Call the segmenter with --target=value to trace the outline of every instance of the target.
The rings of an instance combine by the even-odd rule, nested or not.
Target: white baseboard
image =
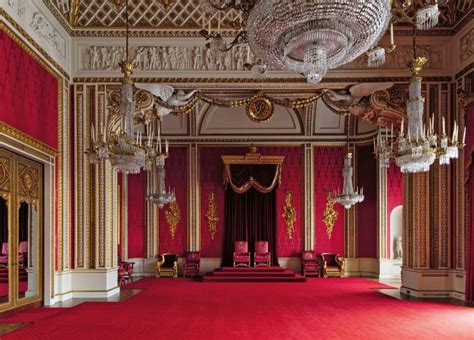
[[[367,277],[385,279],[393,279],[400,278],[401,269],[400,268],[401,264],[401,260],[384,259],[370,258],[346,258],[344,266],[345,268],[345,272],[344,276],[349,277]]]

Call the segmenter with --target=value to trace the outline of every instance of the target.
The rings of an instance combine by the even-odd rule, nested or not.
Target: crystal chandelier
[[[151,161],[152,165],[156,165],[157,173],[155,192],[149,195],[147,199],[151,202],[155,204],[160,208],[162,208],[167,204],[174,202],[176,200],[175,191],[170,189],[166,192],[165,179],[165,161],[169,155],[169,145],[167,141],[165,141],[165,149],[162,153],[162,146],[160,134],[160,125],[158,125],[158,139],[156,151]]]
[[[354,191],[352,179],[353,175],[352,160],[352,154],[348,151],[344,159],[343,178],[343,190],[341,193],[337,192],[334,198],[334,201],[344,206],[345,209],[350,209],[354,205],[363,201],[364,200],[363,189]],[[348,116],[347,127],[347,148],[349,148],[349,128],[350,116]]]
[[[112,130],[108,131],[108,124],[107,113],[104,122],[104,128],[98,142],[95,137],[95,129],[92,123],[91,131],[92,145],[88,151],[91,163],[95,164],[102,159],[108,159],[116,171],[126,174],[138,174],[145,165],[146,157],[146,152],[143,146],[143,135],[139,130],[135,131],[134,121],[135,109],[133,94],[133,81],[131,76],[135,68],[135,64],[129,56],[129,21],[128,0],[126,0],[126,58],[119,63],[123,76],[121,88],[121,104],[120,108],[121,118],[121,126],[118,132]],[[154,137],[150,136],[150,141]]]
[[[411,67],[412,76],[410,80],[409,89],[409,97],[407,101],[407,118],[408,120],[406,136],[405,133],[405,125],[403,121],[397,139],[393,133],[393,124],[390,130],[390,136],[386,130],[385,134],[380,132],[374,142],[374,152],[379,161],[379,167],[388,168],[391,160],[394,159],[402,173],[416,173],[429,171],[436,158],[438,158],[441,165],[448,165],[451,159],[458,159],[459,149],[463,148],[465,143],[466,127],[461,141],[459,137],[459,127],[455,120],[451,139],[446,133],[446,127],[445,118],[442,116],[442,132],[440,136],[435,132],[435,118],[432,114],[427,127],[423,122],[425,98],[421,94],[422,78],[418,75],[427,61],[425,57],[417,57],[416,50],[416,33],[417,27],[415,24],[414,28],[415,32],[413,40],[414,57]]]
[[[365,53],[370,67],[380,67],[385,61],[385,54],[393,52],[396,48],[394,41],[393,25],[400,22],[414,24],[419,30],[428,30],[438,23],[438,0],[426,0],[425,5],[410,17],[408,13],[415,7],[414,0],[303,0],[299,1],[289,0],[204,0],[200,9],[204,12],[201,34],[208,42],[205,46],[218,53],[227,52],[237,45],[248,44],[259,63],[272,68],[300,73],[305,76],[309,83],[319,83],[328,71],[350,62]],[[379,41],[390,25],[391,44],[386,49],[377,45]],[[224,31],[229,28],[237,30],[233,40],[225,40]],[[247,69],[252,70],[253,75],[260,76],[262,72],[256,72],[251,65],[244,65]],[[224,10],[228,13],[220,15]],[[218,27],[212,27],[216,22]]]

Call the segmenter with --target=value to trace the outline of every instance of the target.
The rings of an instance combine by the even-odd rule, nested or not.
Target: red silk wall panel
[[[315,244],[315,249],[317,253],[329,252],[344,255],[344,209],[340,204],[335,204],[334,207],[338,214],[330,240],[326,231],[326,226],[323,222],[323,215],[326,205],[326,189],[338,190],[342,190],[343,182],[343,177],[342,179],[345,147],[316,147],[314,151],[315,161],[314,167],[315,185]]]
[[[387,221],[387,255],[389,259],[391,257],[390,250],[390,240],[391,220],[390,216],[394,208],[403,204],[403,188],[402,175],[399,167],[392,163],[387,171]]]
[[[170,155],[166,162],[166,176],[165,181],[167,187],[175,188],[176,192],[177,201],[180,211],[181,218],[176,230],[174,238],[170,237],[169,226],[166,220],[165,212],[168,208],[168,205],[159,211],[159,252],[164,253],[168,252],[177,253],[181,255],[186,251],[187,243],[187,228],[188,218],[187,219],[188,190],[187,153],[187,148],[183,147],[172,147],[170,150]]]
[[[145,202],[146,184],[146,173],[142,171],[141,173],[128,175],[128,221],[127,237],[128,241],[128,258],[143,258],[146,254],[146,206]]]
[[[302,225],[302,221],[303,215],[301,206],[303,189],[302,172],[302,147],[262,147],[257,150],[264,155],[275,155],[286,156],[282,166],[282,175],[281,184],[277,191],[277,213],[278,257],[299,257],[302,250],[302,242],[301,235],[303,234]],[[282,215],[285,204],[285,195],[286,191],[292,191],[293,205],[296,211],[296,218],[293,235],[290,240],[288,236],[286,223]]]
[[[358,257],[377,258],[377,174],[376,161],[373,154],[373,145],[357,147],[357,182],[359,188],[363,187],[365,198],[363,202],[350,209],[357,209],[357,231]]]
[[[221,155],[226,155],[243,154],[247,152],[247,148],[232,148],[204,147],[199,149],[200,163],[200,191],[201,233],[201,255],[204,257],[221,257],[223,252],[224,222],[224,206],[225,188],[223,184],[223,173],[224,169]],[[208,229],[208,225],[206,215],[208,208],[208,197],[211,192],[216,193],[217,214],[219,219],[217,223],[217,231],[213,240]]]
[[[58,148],[58,81],[5,33],[0,30],[0,120],[36,139],[54,148]]]
[[[242,155],[248,152],[248,148],[238,147],[205,147],[200,149],[200,177],[201,199],[201,254],[205,257],[221,257],[223,249],[224,223],[224,203],[225,189],[223,185],[223,166],[221,155]],[[278,255],[282,257],[299,256],[302,248],[302,211],[301,207],[302,185],[302,152],[300,147],[263,147],[256,150],[263,155],[280,155],[285,156],[282,171],[282,181],[280,186],[277,190],[277,213]],[[294,233],[292,239],[287,238],[286,225],[282,215],[286,189],[292,191],[293,197],[293,204],[297,214]],[[216,195],[217,209],[219,220],[217,224],[217,232],[213,241],[208,230],[206,214],[208,206],[208,194],[213,191]]]

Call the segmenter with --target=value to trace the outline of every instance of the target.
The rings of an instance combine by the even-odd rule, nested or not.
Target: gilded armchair
[[[250,265],[250,254],[248,251],[248,242],[246,241],[235,241],[234,243],[233,264],[234,267],[239,266],[245,266],[249,267]]]
[[[323,277],[342,277],[344,274],[344,258],[338,254],[332,253],[320,253],[319,258],[323,271]]]
[[[317,277],[321,276],[321,266],[317,258],[317,257],[313,251],[303,251],[301,257],[302,273],[305,277],[310,276],[317,276]]]
[[[255,248],[254,255],[254,267],[259,266],[271,266],[271,254],[269,251],[268,241],[257,241],[256,240],[254,250]]]
[[[178,254],[170,253],[164,253],[160,255],[159,254],[158,259],[156,264],[157,276],[159,277],[166,276],[174,278],[177,278],[178,276],[177,261],[178,263]]]

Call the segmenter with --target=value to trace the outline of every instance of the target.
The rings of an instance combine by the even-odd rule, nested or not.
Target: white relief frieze
[[[7,12],[12,15],[15,20],[39,43],[48,47],[53,52],[63,59],[66,59],[66,39],[59,31],[45,14],[37,7],[38,3],[36,1],[28,0],[8,0],[6,3]]]
[[[197,46],[135,46],[130,48],[130,54],[135,63],[138,70],[146,71],[165,70],[200,71],[243,71],[245,63],[256,62],[257,58],[252,55],[248,56],[248,46],[238,46],[225,53],[216,53],[202,45]],[[81,70],[119,70],[118,63],[125,58],[125,48],[121,46],[84,46],[82,50]],[[380,69],[398,70],[407,68],[413,57],[412,46],[404,45],[398,47],[394,53],[388,55],[386,62]],[[446,68],[446,61],[444,57],[444,49],[442,45],[424,45],[419,47],[419,54],[428,58],[427,69],[437,70]],[[377,70],[368,67],[366,57],[362,57],[342,67],[345,70]]]
[[[460,58],[461,62],[463,62],[467,60],[473,56],[474,54],[474,28],[461,38],[460,45]]]
[[[239,46],[226,53],[216,53],[203,46],[141,46],[130,48],[130,54],[135,63],[137,69],[146,71],[161,70],[184,70],[188,71],[192,70],[197,71],[215,70],[236,71],[243,70],[245,62],[255,62],[255,57],[247,55],[247,47]],[[125,48],[122,46],[89,46],[84,48],[82,63],[82,70],[119,70],[118,63],[125,58]]]

